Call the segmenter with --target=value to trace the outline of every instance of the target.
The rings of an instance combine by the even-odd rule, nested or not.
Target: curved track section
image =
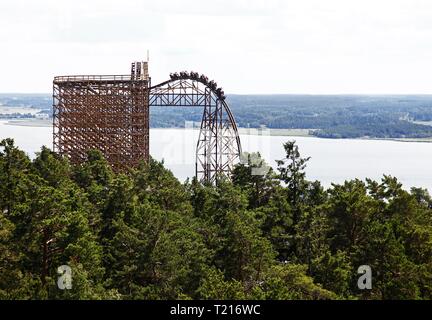
[[[210,81],[203,75],[199,76],[198,73],[192,72],[171,73],[171,79],[151,87],[149,101],[150,106],[203,107],[203,112],[199,136],[197,143],[196,154],[196,175],[199,180],[203,182],[217,183],[218,178],[224,176],[229,178],[234,165],[239,161],[241,152],[241,145],[237,127],[234,117],[225,99],[225,95],[222,89],[217,87],[216,82]]]

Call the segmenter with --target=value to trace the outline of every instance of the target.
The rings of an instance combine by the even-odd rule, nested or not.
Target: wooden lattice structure
[[[86,159],[87,151],[93,149],[100,150],[114,169],[120,170],[130,166],[136,166],[141,160],[148,161],[149,153],[149,92],[150,80],[144,63],[133,63],[131,75],[65,76],[55,78],[53,84],[53,142],[55,151],[67,155],[72,163],[80,163]]]

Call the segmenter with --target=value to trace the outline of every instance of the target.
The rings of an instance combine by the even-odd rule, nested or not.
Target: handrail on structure
[[[58,83],[63,82],[75,82],[96,81],[148,81],[146,80],[138,80],[134,79],[132,75],[128,74],[130,75],[78,75],[58,76],[54,77],[54,82]]]

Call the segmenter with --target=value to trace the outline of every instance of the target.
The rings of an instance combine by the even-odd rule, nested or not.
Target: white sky
[[[115,1],[105,0],[0,0],[0,92],[51,92],[53,76],[69,74],[129,74],[131,61],[146,59],[146,49],[150,49],[150,72],[153,84],[166,80],[172,71],[194,70],[212,77],[229,93],[304,93],[321,94],[346,93],[432,93],[432,1],[428,0],[204,0],[154,0],[150,1],[128,0]]]

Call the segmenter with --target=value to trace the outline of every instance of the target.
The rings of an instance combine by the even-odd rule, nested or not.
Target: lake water
[[[358,140],[354,139],[338,140],[307,137],[269,136],[267,131],[260,134],[240,134],[243,151],[252,152],[259,151],[266,161],[275,168],[275,160],[284,158],[283,143],[289,140],[296,140],[302,155],[311,157],[306,170],[307,178],[311,180],[319,180],[326,186],[330,186],[331,182],[340,183],[346,180],[357,178],[362,179],[369,178],[380,180],[384,174],[395,176],[402,182],[407,189],[413,186],[427,188],[432,191],[432,143],[403,142],[380,140]],[[194,175],[195,165],[195,148],[199,130],[189,129],[150,129],[150,153],[157,160],[164,160],[166,166],[182,181]],[[14,138],[17,145],[31,156],[43,145],[52,146],[52,127],[35,127],[6,125],[4,121],[0,121],[0,139],[8,137]]]

